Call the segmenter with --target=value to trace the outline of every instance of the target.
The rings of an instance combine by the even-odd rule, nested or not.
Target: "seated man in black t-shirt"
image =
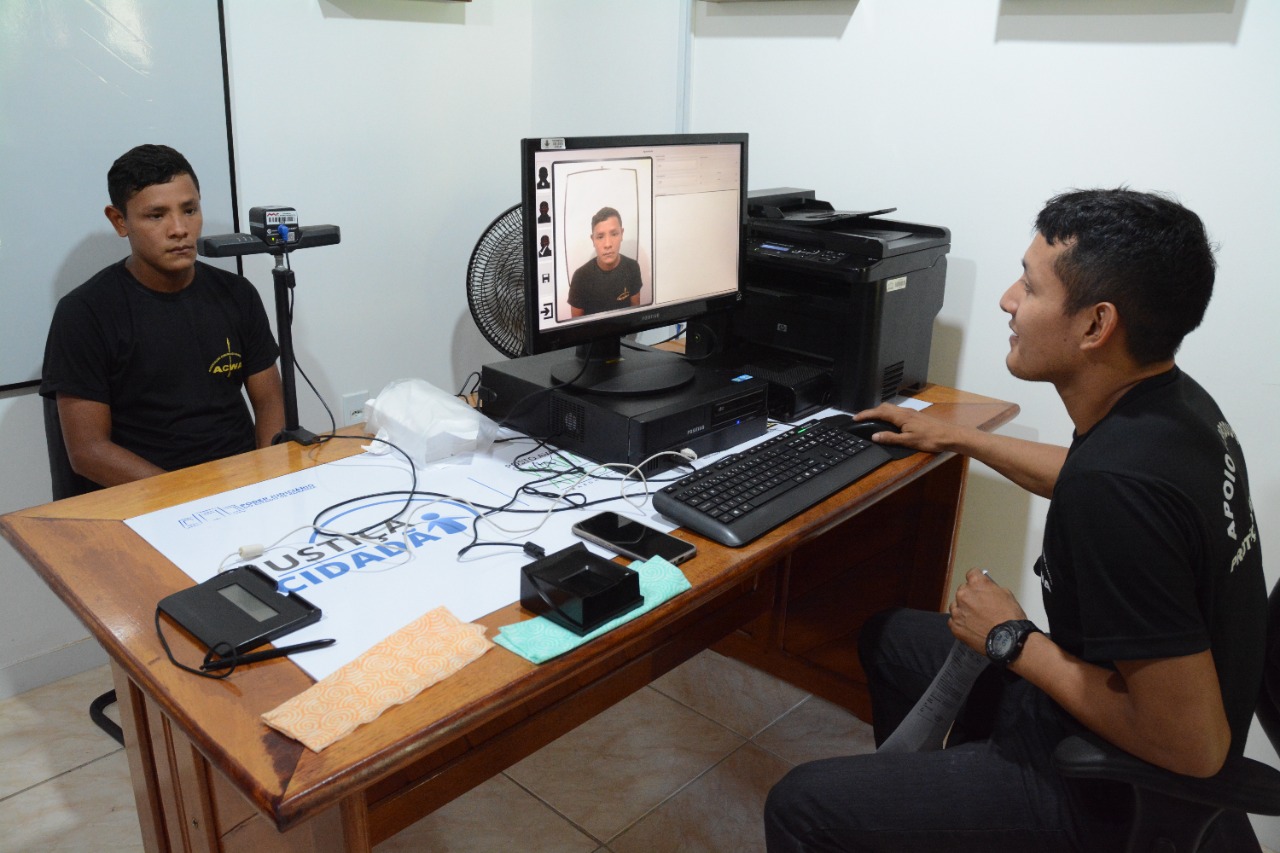
[[[203,228],[198,179],[185,157],[167,146],[141,145],[121,156],[109,170],[107,217],[118,234],[129,241],[130,256],[108,267],[59,300],[47,339],[40,394],[55,401],[72,470],[98,485],[110,486],[268,445],[285,424],[277,347],[258,293],[246,279],[196,260],[196,242]]]
[[[1078,851],[1119,850],[1130,802],[1103,783],[1067,783],[1056,773],[1050,756],[1062,737],[1088,730],[1147,762],[1187,776],[1210,777],[1244,747],[1262,674],[1267,604],[1260,549],[1241,444],[1212,397],[1174,363],[1182,338],[1201,323],[1212,292],[1216,264],[1200,217],[1166,197],[1120,189],[1065,193],[1041,210],[1020,277],[999,300],[1012,329],[1006,366],[1018,378],[1053,383],[1075,430],[1069,448],[989,434],[888,404],[858,414],[893,422],[901,432],[880,432],[874,440],[931,452],[957,452],[980,460],[1033,494],[1050,499],[1040,558],[1034,563],[1049,624],[1041,634],[1010,591],[976,568],[968,571],[947,614],[898,609],[872,618],[861,632],[859,650],[870,693],[877,744],[883,742],[923,694],[956,639],[991,659],[939,752],[885,752],[814,762],[794,769],[770,792],[765,818],[769,850]],[[1246,816],[1229,812],[1214,822],[1205,851],[1258,850]]]
[[[639,264],[633,259],[621,254],[620,249],[624,232],[619,212],[611,207],[603,207],[593,217],[591,223],[591,238],[596,256],[577,269],[571,278],[568,300],[572,317],[639,305],[642,282]]]

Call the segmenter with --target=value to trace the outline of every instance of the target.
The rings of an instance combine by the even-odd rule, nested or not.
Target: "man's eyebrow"
[[[1031,273],[1031,269],[1025,257],[1024,257],[1021,262],[1023,272],[1022,274],[1022,278],[1028,286],[1035,287],[1035,280]]]
[[[162,211],[170,206],[164,202],[156,202],[141,209],[143,213]],[[199,205],[200,201],[199,196],[193,196],[177,202],[176,206],[180,208]]]

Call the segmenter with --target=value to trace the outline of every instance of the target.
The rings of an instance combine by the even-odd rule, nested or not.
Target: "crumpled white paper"
[[[382,440],[364,447],[373,454],[385,454],[394,452],[385,442],[390,442],[403,450],[419,466],[442,460],[467,462],[472,452],[484,452],[491,446],[496,432],[496,424],[457,397],[420,379],[403,379],[390,382],[377,396],[366,403],[368,414],[366,429]]]

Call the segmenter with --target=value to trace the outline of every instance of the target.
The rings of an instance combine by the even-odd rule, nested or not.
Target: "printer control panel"
[[[829,265],[836,265],[848,257],[848,253],[817,247],[800,245],[774,240],[747,240],[746,245],[747,255],[760,255],[808,261]]]

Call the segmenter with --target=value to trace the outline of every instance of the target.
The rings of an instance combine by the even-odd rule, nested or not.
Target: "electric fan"
[[[479,239],[469,261],[467,273],[467,299],[472,316],[483,335],[494,347],[508,357],[514,358],[524,354],[526,338],[526,307],[524,285],[524,260],[522,251],[523,219],[519,204],[505,211],[492,222]]]

